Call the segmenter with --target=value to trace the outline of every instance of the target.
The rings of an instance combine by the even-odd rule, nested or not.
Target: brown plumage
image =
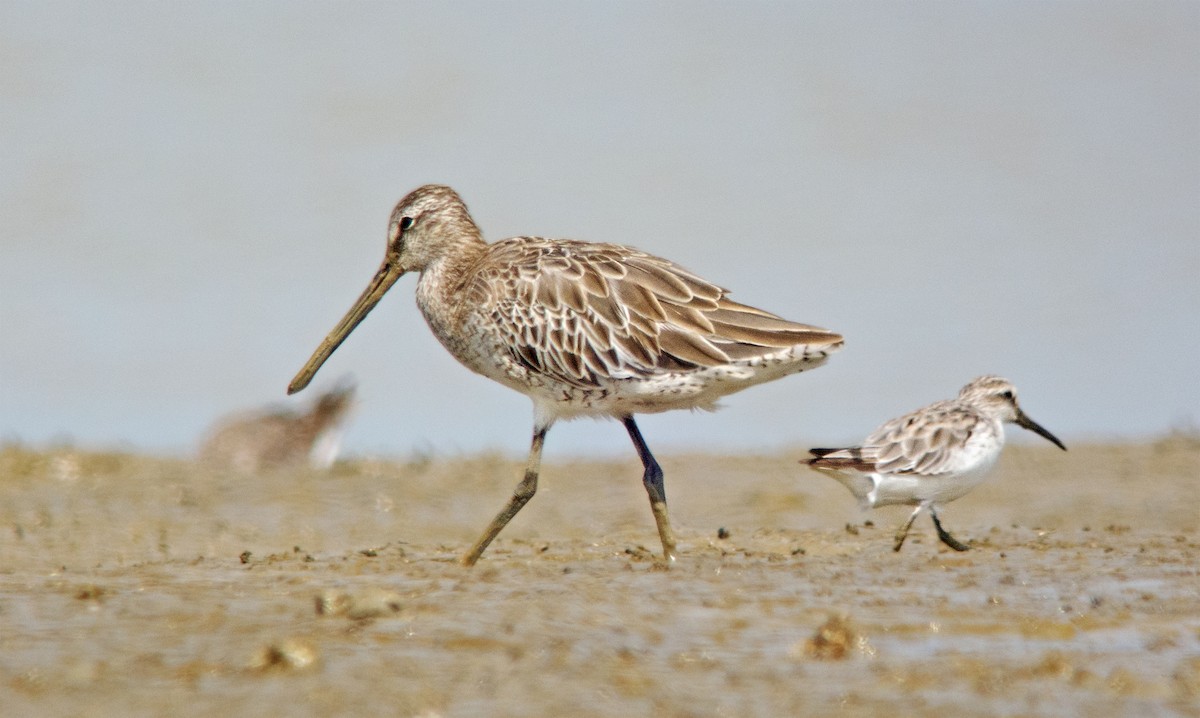
[[[620,414],[623,402],[641,412],[710,405],[715,396],[698,383],[678,382],[685,389],[672,400],[661,394],[640,399],[622,388],[634,389],[633,381],[691,375],[740,362],[751,363],[797,345],[814,346],[796,365],[816,364],[836,341],[831,332],[781,319],[774,315],[730,300],[726,289],[705,281],[670,262],[624,246],[521,236],[484,246],[473,267],[477,270],[461,289],[463,314],[452,319],[462,328],[445,344],[471,368],[506,383],[568,388],[566,400],[556,390],[546,413],[570,416],[581,414]],[[490,359],[459,343],[463,332],[473,332],[487,351],[498,350],[502,357]],[[580,396],[580,390],[607,390],[612,400]]]
[[[392,212],[386,257],[367,289],[289,386],[289,392],[299,391],[398,278],[408,272],[420,272],[416,302],[435,336],[465,367],[530,396],[535,406],[534,436],[526,476],[513,499],[463,560],[469,566],[535,491],[543,437],[555,420],[585,415],[614,417],[624,423],[645,466],[644,482],[651,500],[666,557],[673,558],[674,548],[658,466],[635,425],[632,414],[687,408],[713,408],[720,396],[820,365],[843,344],[841,335],[813,326],[793,322],[729,299],[727,291],[670,262],[626,246],[518,236],[488,245],[458,195],[447,186],[427,185],[407,195]]]

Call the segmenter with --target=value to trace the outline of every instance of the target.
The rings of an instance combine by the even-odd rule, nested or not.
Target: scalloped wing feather
[[[926,475],[935,475],[956,470],[952,463],[956,457],[956,448],[965,444],[984,419],[968,407],[952,400],[938,403],[887,422],[874,431],[864,442],[864,451],[876,456],[875,470],[884,473],[916,473]]]
[[[816,327],[787,321],[775,315],[728,299],[727,291],[665,260],[628,247],[575,241],[520,237],[491,244],[483,262],[487,270],[476,272],[468,294],[474,310],[488,313],[491,326],[516,361],[530,370],[572,385],[594,386],[598,378],[644,376],[667,371],[696,370],[759,357],[801,343],[833,351],[843,341],[840,335]]]

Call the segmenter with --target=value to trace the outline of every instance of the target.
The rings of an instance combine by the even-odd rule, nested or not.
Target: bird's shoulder
[[[478,299],[512,300],[531,305],[536,303],[549,308],[565,305],[577,311],[584,311],[591,302],[635,299],[619,291],[626,285],[642,287],[657,299],[686,304],[695,303],[716,308],[717,301],[728,293],[725,289],[701,278],[670,261],[624,245],[535,237],[514,237],[488,245],[472,273]],[[653,314],[653,307],[641,307],[644,302],[630,301],[633,307]]]

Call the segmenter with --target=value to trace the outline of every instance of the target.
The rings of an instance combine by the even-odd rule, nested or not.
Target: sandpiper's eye
[[[414,223],[414,219],[408,216],[404,216],[400,221],[399,226],[402,231],[405,231],[412,227]]]
[[[1002,398],[1009,400],[1014,399],[1014,395],[1011,390],[1007,390],[1001,394]]]

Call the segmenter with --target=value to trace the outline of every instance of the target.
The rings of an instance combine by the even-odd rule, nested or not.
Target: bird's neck
[[[489,246],[477,235],[472,237],[464,236],[456,239],[454,245],[421,270],[417,288],[417,303],[430,324],[449,321],[451,314],[455,314],[462,309],[464,292],[477,268],[478,263]]]

